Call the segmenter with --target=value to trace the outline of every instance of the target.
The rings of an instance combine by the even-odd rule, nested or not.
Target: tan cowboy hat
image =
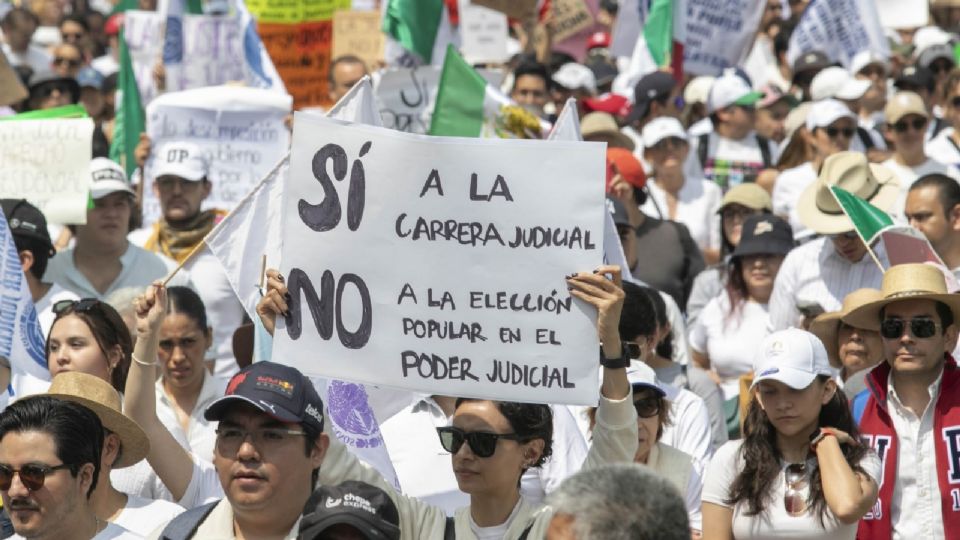
[[[123,415],[120,395],[109,383],[95,376],[79,372],[64,372],[55,376],[47,393],[48,396],[78,403],[92,410],[100,419],[105,428],[118,435],[121,441],[121,449],[120,458],[113,465],[114,469],[127,467],[135,464],[147,456],[150,448],[150,443],[143,429],[133,420]]]
[[[624,148],[632,151],[636,148],[634,141],[620,131],[615,119],[611,114],[603,112],[592,112],[585,115],[581,120],[581,132],[582,136],[585,141],[592,141],[607,142],[609,146]]]
[[[882,293],[878,290],[870,288],[861,288],[850,293],[844,298],[841,310],[821,314],[812,321],[809,331],[819,337],[826,349],[831,365],[836,368],[841,368],[842,364],[838,354],[839,350],[838,334],[841,321],[850,324],[846,319],[847,315],[859,306],[883,299]]]
[[[816,233],[828,235],[843,233],[853,230],[853,225],[828,188],[834,186],[839,187],[868,202],[879,209],[886,211],[893,205],[900,193],[899,181],[895,173],[882,165],[868,163],[865,155],[858,152],[840,152],[826,158],[817,180],[806,188],[801,195],[798,204],[798,212],[801,222]]]
[[[904,300],[931,300],[943,303],[949,307],[956,321],[960,321],[960,294],[952,294],[948,292],[944,276],[936,266],[923,263],[897,265],[890,268],[884,273],[881,289],[882,299],[862,305],[851,312],[843,319],[847,324],[859,328],[878,330],[881,324],[880,313],[883,307],[893,302]]]

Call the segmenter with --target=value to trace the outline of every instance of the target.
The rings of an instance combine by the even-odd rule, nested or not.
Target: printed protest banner
[[[164,40],[164,20],[161,13],[135,10],[129,10],[124,13],[124,37],[130,57],[134,75],[140,94],[141,103],[145,105],[149,103],[159,94],[153,74],[156,66],[162,61]]]
[[[505,14],[480,6],[470,0],[459,0],[458,7],[461,41],[460,51],[465,59],[472,64],[483,63],[500,63],[508,59],[507,45],[508,29],[508,22]]]
[[[424,134],[429,131],[432,108],[436,98],[441,71],[440,66],[423,66],[419,67],[391,69],[383,72],[375,86],[375,92],[384,127],[411,133]],[[503,73],[498,70],[476,70],[492,86],[499,87],[503,79]]]
[[[876,0],[876,4],[880,22],[884,28],[901,29],[913,29],[926,26],[929,20],[930,0]]]
[[[277,163],[284,155],[289,145],[289,132],[284,123],[284,117],[290,112],[291,96],[266,90],[232,86],[220,86],[163,94],[147,107],[147,132],[151,139],[153,151],[157,151],[165,142],[173,140],[194,142],[206,151],[210,167],[211,194],[204,202],[204,208],[218,208],[230,211]],[[149,225],[160,217],[159,203],[153,193],[155,161],[152,155],[145,165],[143,200],[144,223]]]
[[[861,51],[870,50],[881,57],[889,57],[889,43],[880,24],[877,6],[873,0],[816,0],[807,7],[791,36],[787,53],[787,60],[791,66],[803,53],[814,51],[822,51],[832,60],[837,61],[846,66],[854,55]]]
[[[766,4],[766,0],[688,0],[686,4],[685,17],[685,33],[682,38],[683,50],[683,70],[687,73],[695,75],[719,75],[725,68],[741,65],[750,52],[758,26]]]
[[[331,59],[348,54],[361,58],[367,66],[369,72],[374,73],[384,59],[384,35],[380,29],[381,17],[379,11],[336,11],[333,18],[333,45]]]
[[[25,198],[42,211],[49,222],[61,224],[85,224],[89,191],[92,180],[89,168],[91,156],[91,144],[94,122],[88,118],[48,119],[0,122],[0,198]]]
[[[603,260],[603,185],[582,180],[603,175],[604,147],[597,143],[425,137],[296,113],[289,179],[284,195],[282,266],[290,294],[289,315],[276,330],[273,353],[310,374],[430,393],[550,403],[591,404],[598,398],[596,309],[567,295],[564,275],[598,266]]]

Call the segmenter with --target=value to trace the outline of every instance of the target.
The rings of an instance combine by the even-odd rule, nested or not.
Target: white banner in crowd
[[[461,44],[460,51],[464,58],[471,64],[484,63],[496,63],[505,62],[509,57],[507,49],[508,25],[507,15],[479,5],[472,4],[469,0],[459,0],[459,13]]]
[[[390,69],[381,73],[374,87],[384,127],[409,133],[424,134],[429,131],[431,113],[437,94],[441,70],[440,66],[421,66],[423,67]],[[499,87],[503,79],[503,73],[498,70],[479,69],[477,71],[484,79],[495,87]]]
[[[92,179],[89,167],[92,145],[93,121],[88,118],[76,119],[54,119],[7,121],[0,122],[0,198],[27,199],[42,211],[49,222],[61,224],[86,224],[86,216]]]
[[[792,65],[802,54],[813,51],[822,51],[832,60],[837,61],[846,66],[854,55],[867,49],[882,57],[889,57],[890,53],[888,42],[880,23],[875,0],[815,0],[808,5],[791,36],[787,53],[788,63]]]
[[[569,296],[564,276],[576,271],[595,269],[603,260],[603,184],[583,182],[583,178],[603,176],[603,145],[592,143],[421,137],[296,113],[289,182],[284,193],[282,270],[291,294],[289,319],[278,325],[273,352],[309,374],[431,393],[548,403],[595,404],[598,395],[597,364],[598,347],[594,308]]]
[[[163,18],[160,13],[135,10],[129,10],[124,13],[124,39],[126,40],[132,66],[140,95],[141,102],[145,107],[159,94],[154,76],[154,70],[162,59],[164,39],[164,29]]]
[[[686,0],[686,32],[684,40],[684,71],[693,75],[719,75],[724,68],[741,65],[751,49],[767,0],[725,0],[721,2],[714,0]]]
[[[290,134],[283,122],[293,102],[289,95],[271,91],[235,86],[220,86],[163,94],[146,108],[147,130],[154,152],[168,141],[188,141],[199,145],[207,154],[210,170],[208,177],[212,183],[212,193],[204,202],[204,208],[217,208],[231,210],[277,163],[285,154],[289,146]],[[145,225],[152,223],[160,217],[159,203],[153,192],[155,161],[151,158],[145,165],[145,184],[143,192],[143,212]]]
[[[876,0],[876,4],[880,22],[884,28],[901,29],[912,29],[926,26],[929,21],[929,0]]]

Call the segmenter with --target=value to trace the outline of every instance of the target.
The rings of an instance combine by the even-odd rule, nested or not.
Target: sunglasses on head
[[[64,469],[68,469],[72,466],[66,463],[54,466],[38,464],[26,464],[19,469],[15,469],[7,465],[0,465],[0,491],[7,491],[10,489],[14,475],[18,473],[21,483],[30,491],[37,491],[43,487],[47,475],[55,471]]]
[[[462,447],[465,441],[468,444],[473,454],[481,458],[491,457],[495,453],[499,439],[521,441],[520,437],[514,433],[503,434],[484,432],[467,432],[455,427],[436,428],[442,447],[448,452],[455,455]]]
[[[923,118],[916,118],[911,121],[902,120],[890,125],[897,133],[904,133],[908,131],[908,129],[912,127],[916,131],[921,131],[927,126],[927,119]]]
[[[935,336],[941,325],[928,317],[916,317],[909,320],[909,325],[911,333],[915,338],[929,338]],[[881,324],[880,329],[881,336],[887,339],[899,339],[903,334],[908,322],[902,319],[896,318],[885,319]]]
[[[856,131],[854,128],[835,128],[837,127],[826,127],[825,131],[829,138],[835,138],[839,135],[842,134],[845,138],[850,139],[852,138]]]
[[[79,300],[63,300],[53,303],[52,310],[55,315],[58,315],[63,312],[69,310],[76,312],[88,312],[99,306],[100,300],[93,298],[84,298]]]
[[[639,399],[634,401],[634,406],[640,418],[649,418],[657,415],[660,413],[661,405],[660,397],[653,396],[655,397],[648,397]]]

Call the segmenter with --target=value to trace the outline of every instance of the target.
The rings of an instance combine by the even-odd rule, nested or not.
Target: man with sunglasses
[[[99,473],[103,443],[103,427],[97,415],[82,405],[45,396],[37,396],[21,400],[7,407],[0,415],[0,492],[4,507],[9,513],[15,530],[14,539],[41,540],[130,540],[142,538],[117,525],[98,519],[89,499],[96,486]]]
[[[80,95],[80,88],[75,79],[52,72],[49,67],[42,71],[36,72],[31,76],[29,86],[29,95],[27,106],[29,110],[43,110],[77,103]]]
[[[858,537],[874,539],[911,539],[940,540],[960,537],[960,513],[957,464],[960,460],[960,373],[950,352],[957,343],[960,312],[960,295],[948,294],[943,274],[935,266],[924,264],[906,264],[892,267],[885,274],[881,289],[883,298],[860,307],[849,314],[847,320],[854,326],[880,330],[885,361],[867,375],[867,389],[853,399],[852,408],[864,442],[871,445],[881,458],[883,470],[879,499],[873,510],[861,520]]]
[[[61,76],[76,79],[84,63],[83,53],[79,45],[72,43],[61,43],[53,48],[53,56],[52,67],[55,73]]]

